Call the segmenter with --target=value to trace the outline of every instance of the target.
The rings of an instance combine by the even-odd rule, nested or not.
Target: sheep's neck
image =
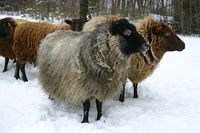
[[[157,60],[159,62],[162,58],[163,56],[166,52],[166,50],[163,50],[162,44],[159,44],[158,37],[156,37],[153,41],[152,39],[151,46],[151,50],[155,60]]]

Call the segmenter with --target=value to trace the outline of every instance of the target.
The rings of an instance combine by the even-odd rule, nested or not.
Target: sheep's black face
[[[88,22],[87,21],[82,19],[74,19],[72,20],[65,20],[66,23],[70,25],[71,25],[71,30],[76,31],[81,31],[83,27],[84,23]]]
[[[0,29],[1,33],[0,31],[0,37],[6,38],[7,37],[12,34],[13,34],[13,31],[16,25],[17,25],[15,21],[11,18],[3,18],[5,19],[1,19],[0,22]]]
[[[142,53],[147,51],[149,49],[150,45],[148,45],[142,36],[136,31],[136,27],[132,24],[127,21],[129,20],[123,19],[120,20],[116,22],[113,22],[111,29],[111,33],[114,35],[119,35],[120,37],[120,48],[123,54],[124,53],[125,55],[129,55],[133,53],[140,52]]]

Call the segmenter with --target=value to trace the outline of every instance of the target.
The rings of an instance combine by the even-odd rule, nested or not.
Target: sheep
[[[107,23],[98,26],[95,30],[88,32],[57,31],[48,35],[41,43],[39,48],[38,57],[37,61],[39,70],[39,80],[44,91],[45,92],[55,99],[57,99],[74,103],[83,103],[83,107],[84,115],[82,123],[88,122],[88,118],[90,105],[90,98],[95,98],[97,107],[97,116],[96,120],[100,120],[102,113],[102,102],[115,95],[121,91],[121,87],[127,72],[129,60],[130,55],[137,52],[145,52],[149,47],[145,41],[138,33],[134,25],[129,23],[127,19],[120,19],[119,21]]]
[[[25,19],[15,19],[14,19],[16,23],[17,21],[17,24],[23,24],[21,23],[31,22],[29,20]]]
[[[22,79],[24,82],[28,81],[25,71],[25,63],[29,62],[30,63],[35,63],[37,58],[37,51],[41,40],[48,34],[57,30],[70,30],[72,27],[74,31],[75,30],[79,30],[83,22],[77,19],[70,22],[71,26],[68,24],[57,25],[44,22],[34,22],[24,23],[17,26],[15,30],[13,47],[12,48],[16,56],[17,61],[16,65],[16,69],[14,77],[17,79],[19,79],[19,69],[21,69],[22,75]],[[68,20],[64,20],[68,23],[71,21]]]
[[[71,20],[65,20],[66,23],[70,25],[71,25],[71,30],[76,31],[81,31],[85,22],[87,22],[87,20],[84,20],[80,18],[75,18]]]
[[[24,19],[13,19],[17,24],[18,25],[22,23],[29,22],[28,20]],[[4,72],[8,71],[7,70],[8,65],[9,61],[9,58],[7,57],[5,57],[5,63],[3,71]],[[12,48],[10,47],[7,49],[12,50]],[[4,45],[3,48],[6,48],[4,46],[6,46],[5,43]],[[10,54],[14,54],[12,53],[14,52],[10,52]],[[12,35],[14,34],[12,33],[11,33]],[[11,46],[13,45],[8,45]],[[7,51],[6,49],[5,51]],[[13,56],[15,55],[11,55]],[[8,16],[8,18],[9,18],[9,17]],[[11,37],[11,36],[10,35],[10,37]],[[4,51],[4,50],[3,49],[3,51]],[[15,60],[14,61],[15,63]]]
[[[139,83],[151,75],[155,70],[165,53],[169,51],[181,51],[185,49],[185,45],[183,41],[173,32],[171,27],[154,19],[154,17],[153,16],[149,16],[145,18],[136,22],[136,27],[138,32],[150,43],[151,47],[146,53],[142,55],[137,53],[131,56],[130,66],[128,70],[128,77],[131,82],[132,80],[134,91],[134,98],[138,98],[137,89],[138,83]],[[125,85],[120,95],[119,99],[122,103],[124,101],[124,97]]]
[[[16,21],[12,18],[11,17],[7,17],[0,20],[0,32],[1,30],[0,35],[0,56],[6,57],[5,58],[5,65],[3,71],[3,72],[7,71],[7,67],[9,59],[15,59],[15,56],[13,50],[12,52],[12,47],[14,31],[17,25]]]

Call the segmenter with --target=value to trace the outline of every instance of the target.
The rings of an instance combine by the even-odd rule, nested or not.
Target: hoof
[[[121,96],[120,94],[119,101],[123,103],[124,101],[124,96]]]
[[[87,120],[82,120],[81,123],[89,123],[89,121]]]
[[[102,115],[98,116],[97,115],[96,121],[100,120],[100,119]]]
[[[4,69],[2,72],[6,72],[7,70]]]
[[[138,98],[138,95],[134,95],[133,98]]]
[[[21,78],[17,75],[14,75],[14,78],[17,80]]]
[[[25,82],[28,82],[28,79],[26,77],[22,76],[22,80]]]

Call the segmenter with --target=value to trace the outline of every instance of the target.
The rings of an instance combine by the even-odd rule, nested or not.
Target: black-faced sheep
[[[7,17],[0,20],[0,56],[6,57],[5,58],[5,65],[3,71],[3,72],[7,71],[7,67],[9,59],[15,59],[15,56],[12,49],[13,39],[14,31],[17,25],[16,21],[12,18],[11,17]]]
[[[138,83],[142,81],[152,74],[158,65],[164,54],[169,51],[180,51],[184,50],[185,46],[184,42],[175,34],[169,26],[165,24],[155,20],[152,16],[148,16],[142,20],[137,21],[136,26],[138,32],[150,43],[151,47],[146,53],[142,55],[140,54],[135,54],[131,56],[130,67],[128,71],[128,77],[133,84],[134,92],[134,96],[132,97],[136,98],[138,97],[137,90]],[[120,96],[119,100],[122,102],[124,101],[124,95],[125,85]]]
[[[34,22],[24,23],[17,26],[15,30],[14,39],[13,50],[16,56],[17,61],[16,66],[15,76],[13,76],[17,79],[19,79],[19,71],[21,68],[22,76],[22,80],[24,81],[28,81],[27,77],[25,73],[25,63],[29,62],[30,63],[35,63],[37,58],[37,53],[40,42],[46,35],[53,32],[57,30],[69,30],[72,28],[77,31],[77,30],[81,29],[79,25],[83,26],[82,21],[78,21],[78,19],[71,21],[70,25],[68,24],[57,25],[44,22]],[[70,22],[66,20],[67,23],[69,23]]]
[[[90,101],[89,99],[93,97],[96,98],[97,110],[97,120],[99,120],[102,114],[101,110],[103,101],[113,96],[117,93],[121,91],[121,87],[123,82],[126,75],[129,62],[129,58],[132,53],[141,52],[145,51],[150,47],[146,43],[144,39],[138,34],[134,25],[129,23],[126,19],[121,19],[121,20],[114,22],[100,25],[94,30],[90,32],[84,32],[60,31],[50,34],[44,39],[40,45],[38,56],[39,79],[42,85],[42,89],[52,97],[56,99],[65,100],[70,102],[77,103],[83,102],[84,116],[82,122],[88,122],[88,118],[90,105]]]
[[[13,58],[10,59],[13,59],[14,57],[13,53],[14,54],[15,53],[11,52],[12,48],[12,45],[11,44],[7,45],[9,44],[5,45],[7,44],[2,44],[2,47],[7,49],[7,50],[0,51],[3,52],[5,51],[6,53],[8,49],[10,54],[11,55],[12,55]],[[3,71],[4,72],[8,71],[7,70],[8,65],[9,61],[9,58],[10,56],[4,56],[5,58],[5,63]],[[18,25],[22,23],[29,22],[28,20],[24,19],[13,19],[17,24]],[[10,32],[10,36],[8,33],[9,37],[8,35],[10,41],[13,42],[11,40],[14,34],[13,32]],[[10,17],[6,18],[3,19],[9,19]],[[8,47],[9,45],[9,49]]]

